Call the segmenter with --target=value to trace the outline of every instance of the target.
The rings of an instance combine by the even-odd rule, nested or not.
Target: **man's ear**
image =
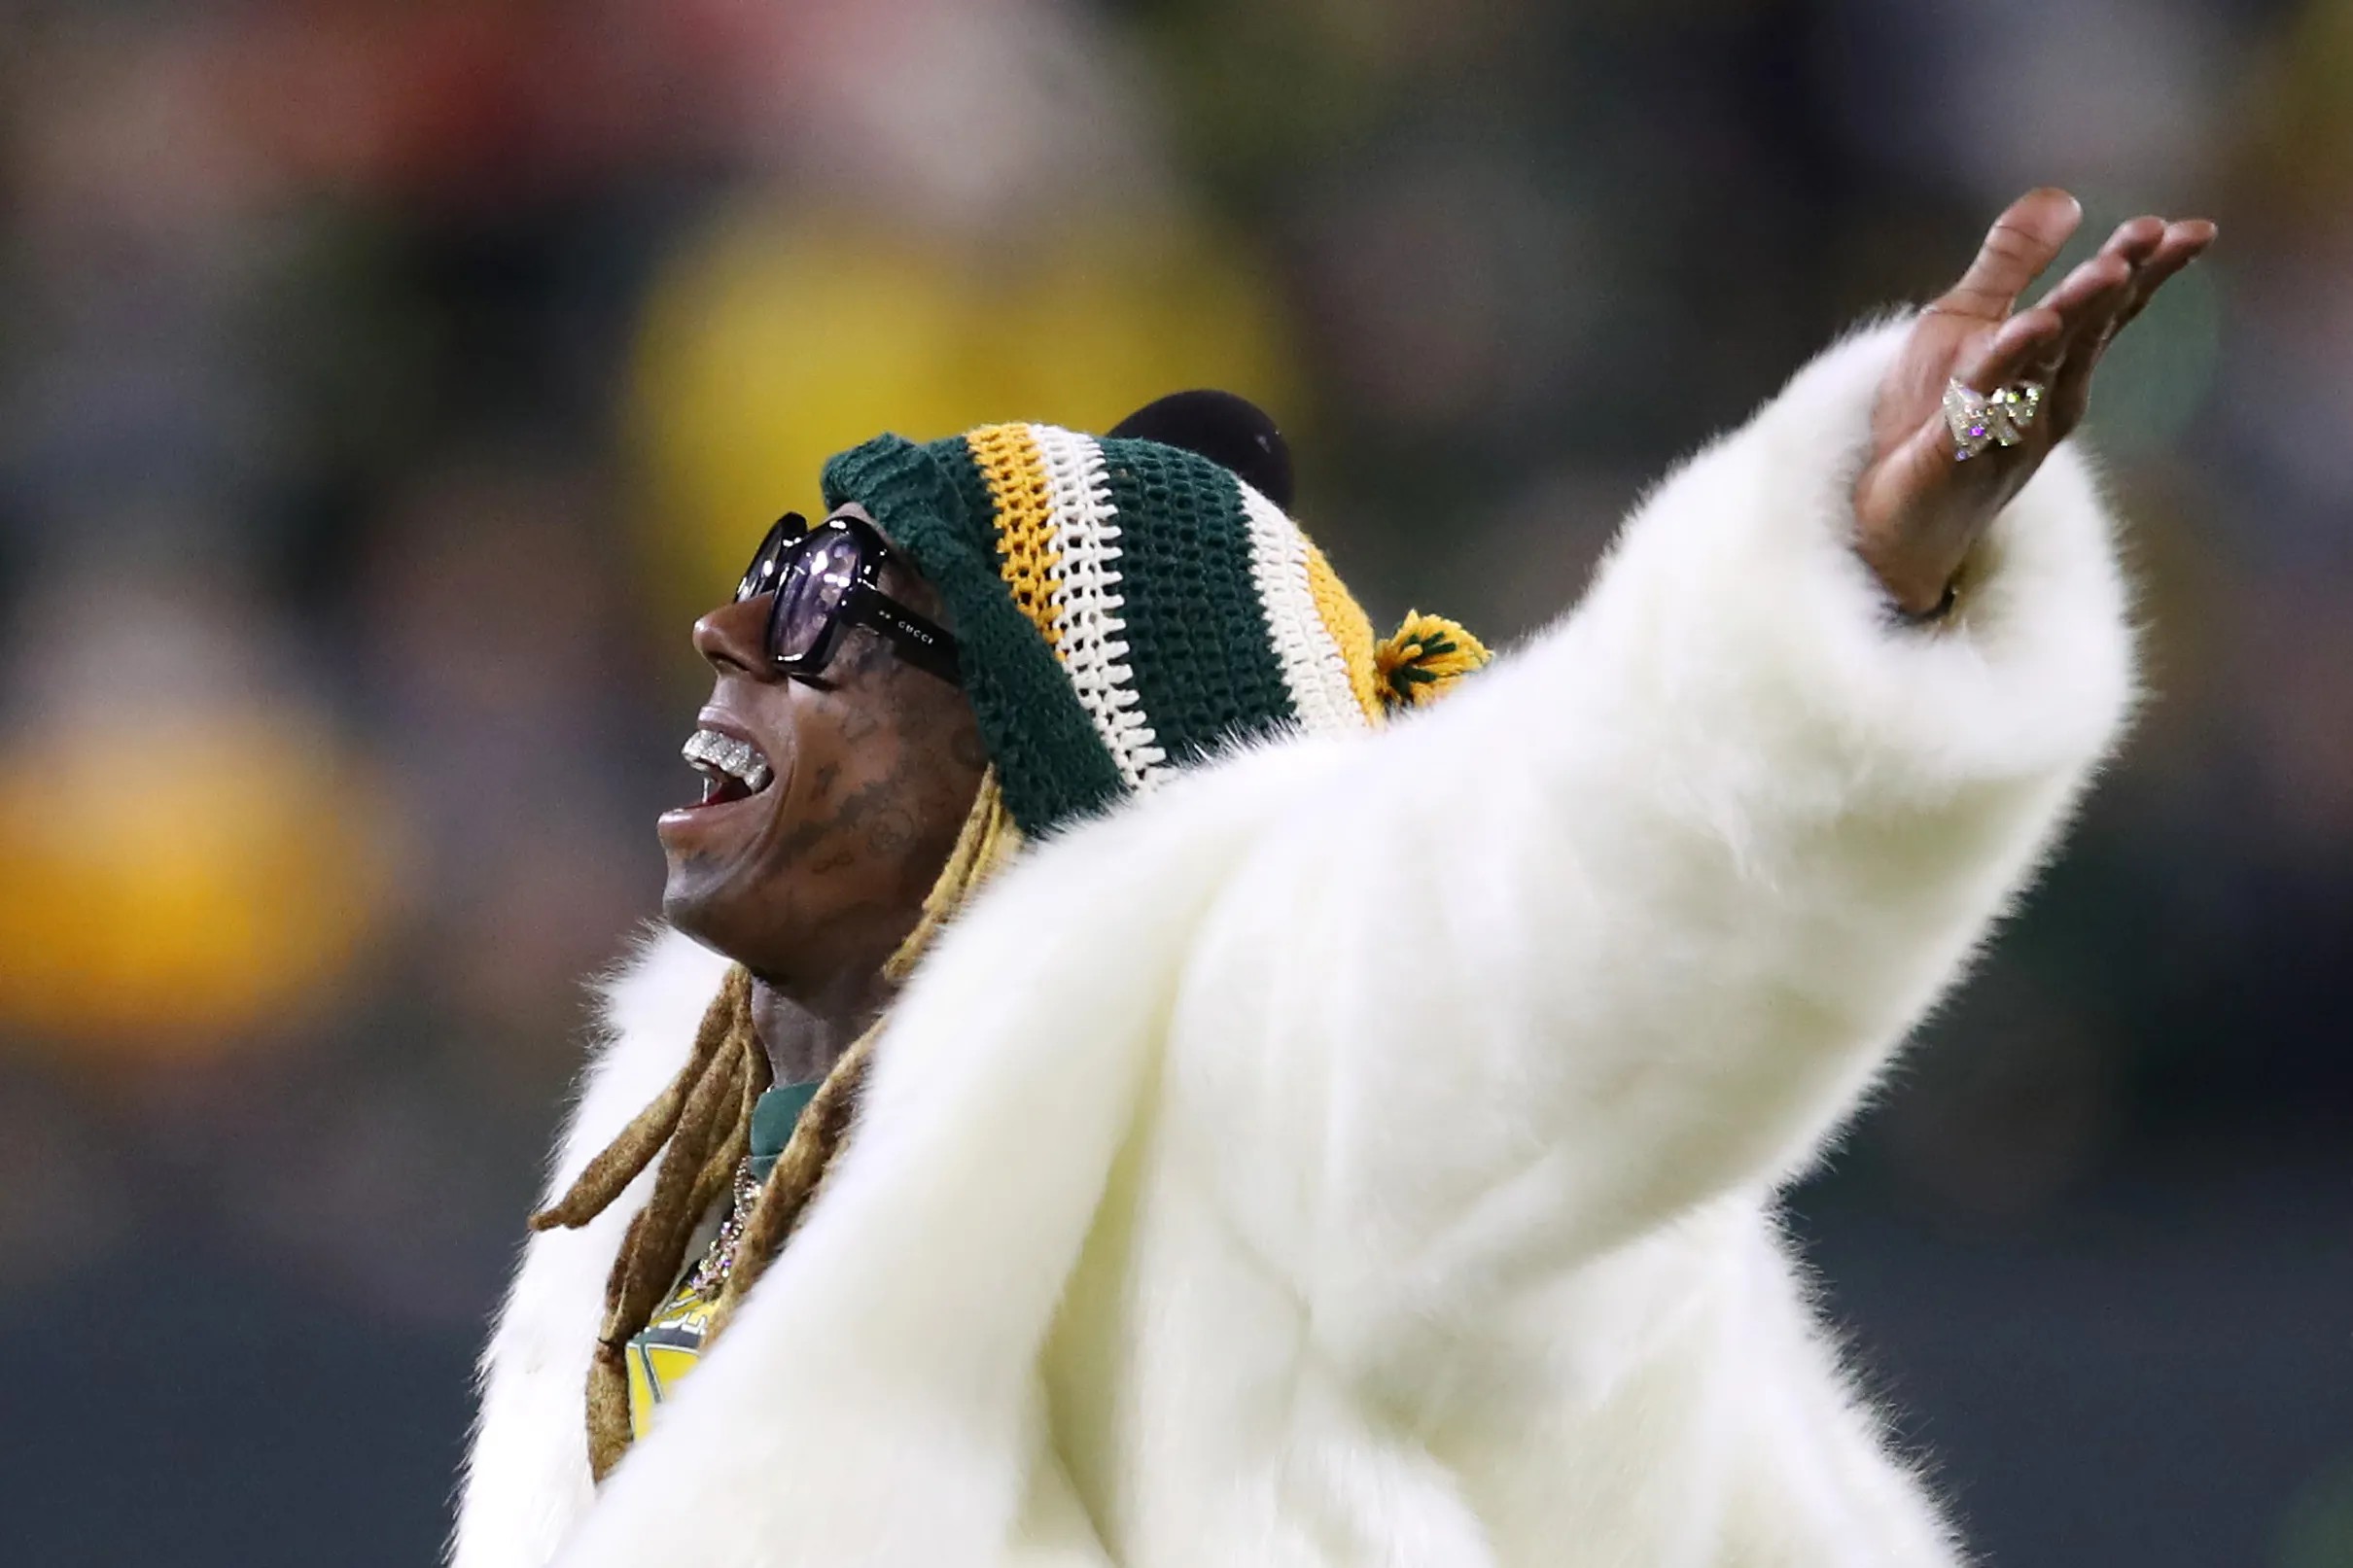
[[[1229,470],[1287,513],[1293,504],[1293,477],[1289,448],[1271,417],[1251,402],[1232,393],[1206,389],[1172,393],[1132,413],[1107,433],[1109,437],[1146,439],[1196,453]]]

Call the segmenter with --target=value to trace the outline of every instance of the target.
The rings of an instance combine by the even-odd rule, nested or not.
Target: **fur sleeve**
[[[1788,1178],[1813,1156],[2023,883],[2127,715],[2132,686],[2125,596],[2104,511],[2080,456],[2060,450],[1991,528],[1953,623],[1928,631],[1892,624],[1873,576],[1850,549],[1850,487],[1864,456],[1872,397],[1902,337],[1899,324],[1853,336],[1803,370],[1751,423],[1684,465],[1636,510],[1573,615],[1301,793],[1211,915],[1179,1015],[1176,1056],[1195,1123],[1222,1128],[1218,1164],[1236,1213],[1271,1256],[1311,1258],[1309,1290],[1320,1301],[1399,1300],[1425,1320],[1445,1290],[1590,1257],[1715,1195]]]

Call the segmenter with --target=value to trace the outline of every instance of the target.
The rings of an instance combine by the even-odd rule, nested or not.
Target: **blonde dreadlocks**
[[[608,1279],[603,1321],[588,1372],[585,1411],[591,1471],[601,1481],[631,1443],[625,1353],[676,1285],[694,1230],[730,1185],[748,1152],[753,1105],[770,1082],[770,1064],[752,1025],[752,976],[739,964],[730,969],[700,1024],[684,1066],[670,1084],[593,1159],[565,1193],[529,1221],[534,1231],[583,1226],[605,1211],[659,1155],[652,1193],[625,1234]],[[799,1222],[845,1140],[882,1021],[877,1021],[838,1059],[801,1117],[752,1208],[703,1342],[706,1353]],[[884,966],[887,980],[902,983],[941,929],[989,875],[1012,855],[1021,842],[992,770],[984,776],[968,817],[913,929]]]

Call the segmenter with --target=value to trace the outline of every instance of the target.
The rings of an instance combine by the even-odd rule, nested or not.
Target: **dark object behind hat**
[[[1126,417],[1108,433],[1109,437],[1143,439],[1186,450],[1211,460],[1237,475],[1287,513],[1293,505],[1293,473],[1288,446],[1272,418],[1250,401],[1229,392],[1202,389],[1168,394]]]

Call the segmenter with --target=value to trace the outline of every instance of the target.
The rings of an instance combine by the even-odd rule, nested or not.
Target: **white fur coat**
[[[2080,460],[2061,451],[1994,526],[1954,624],[1928,632],[1894,626],[1847,540],[1872,395],[1901,331],[1857,335],[1805,369],[1749,426],[1690,461],[1638,508],[1575,613],[1424,714],[1365,739],[1271,744],[1226,759],[1034,851],[948,935],[896,1007],[855,1137],[808,1222],[720,1342],[600,1491],[585,1466],[581,1392],[608,1266],[641,1189],[585,1230],[533,1238],[491,1342],[453,1557],[456,1568],[1247,1566],[1912,1568],[1957,1561],[1940,1512],[1847,1387],[1774,1227],[1774,1193],[1811,1161],[2033,870],[2127,713],[2131,653],[2108,522]],[[554,1164],[556,1189],[673,1073],[722,965],[675,936],[659,937],[610,993],[610,1029]]]

